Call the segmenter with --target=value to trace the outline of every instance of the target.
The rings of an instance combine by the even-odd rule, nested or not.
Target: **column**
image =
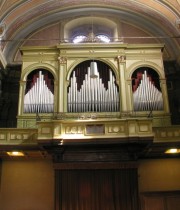
[[[23,114],[23,113],[24,109],[23,111],[24,107],[24,98],[26,85],[26,81],[20,81],[19,97],[18,114],[19,115]]]
[[[2,75],[1,68],[0,66],[0,98],[1,100],[2,90],[2,81],[1,81],[3,77]]]
[[[126,81],[125,77],[126,63],[126,56],[124,55],[120,56],[118,56],[117,59],[120,75],[120,89],[119,91],[120,95],[121,111],[124,112],[122,111],[127,111],[127,92]]]
[[[59,69],[58,88],[59,86],[58,91],[59,91],[58,93],[58,97],[57,104],[58,104],[57,108],[57,112],[64,112],[65,110],[65,95],[67,95],[67,91],[65,83],[66,70],[67,62],[67,58],[65,57],[60,57],[62,56],[58,57],[59,63]]]
[[[127,94],[126,95],[127,99],[126,97],[127,101],[127,110],[129,111],[133,111],[134,107],[133,109],[133,103],[132,88],[132,80],[128,79],[127,84],[127,93],[126,91]]]
[[[169,103],[167,90],[166,79],[161,79],[160,82],[160,84],[162,92],[163,99],[164,111],[167,113],[169,113]]]

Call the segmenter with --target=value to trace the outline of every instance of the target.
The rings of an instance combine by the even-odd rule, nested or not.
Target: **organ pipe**
[[[161,91],[158,90],[149,78],[146,71],[144,71],[144,73],[142,76],[141,82],[140,83],[136,90],[135,90],[133,94],[134,108],[135,111],[147,111],[158,110],[162,110],[163,108],[163,99]]]
[[[42,71],[39,71],[39,76],[36,80],[34,84],[29,91],[25,94],[24,99],[24,112],[27,113],[48,113],[53,112],[54,102],[54,96],[53,94],[48,87],[44,79],[44,74],[43,76]]]
[[[90,77],[93,78],[97,78],[98,76],[98,72],[97,63],[93,61],[93,62],[90,63],[90,73],[91,71]]]
[[[68,92],[68,111],[71,112],[115,112],[119,111],[119,94],[118,89],[115,83],[115,79],[113,74],[111,70],[109,70],[110,78],[108,82],[108,88],[106,89],[99,74],[97,67],[97,64],[93,64],[96,70],[95,71],[95,76],[92,77],[92,72],[90,67],[88,67],[87,72],[87,74],[85,74],[85,78],[80,88],[80,90],[78,90],[77,85],[77,79],[75,75],[75,71],[74,71],[70,81],[70,86]]]

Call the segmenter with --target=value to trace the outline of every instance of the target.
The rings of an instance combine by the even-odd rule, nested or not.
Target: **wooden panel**
[[[180,208],[180,191],[170,191],[166,192],[155,192],[143,193],[141,196],[141,210],[179,210]]]
[[[179,210],[180,208],[180,195],[176,195],[174,196],[167,196],[166,201],[167,210]]]
[[[148,197],[143,197],[142,202],[142,210],[165,210],[164,205],[164,201],[163,197],[157,196],[158,197],[154,196],[146,196]]]

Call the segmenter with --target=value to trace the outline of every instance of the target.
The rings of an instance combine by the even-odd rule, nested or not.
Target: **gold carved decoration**
[[[109,126],[108,127],[108,133],[124,133],[125,131],[125,126],[121,125],[111,125]]]
[[[116,59],[119,63],[123,63],[126,62],[126,56],[125,55],[121,55],[120,57],[120,55],[116,57]]]
[[[58,59],[61,65],[62,64],[66,64],[67,63],[67,59],[68,58],[64,57],[59,56]]]
[[[66,126],[65,129],[65,134],[82,134],[83,132],[83,127],[82,126],[78,126],[74,125],[72,126]]]

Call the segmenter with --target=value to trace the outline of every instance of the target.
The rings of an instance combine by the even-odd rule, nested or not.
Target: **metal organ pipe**
[[[163,108],[163,101],[162,94],[149,79],[148,75],[147,77],[147,73],[146,70],[142,76],[142,79],[139,86],[133,94],[134,108],[135,111],[145,111],[158,110],[162,110]]]
[[[113,75],[111,70],[109,70],[110,74],[110,79],[108,82],[108,88],[106,89],[102,81],[102,78],[100,78],[99,73],[100,72],[96,71],[96,77],[92,77],[91,70],[90,72],[90,67],[88,67],[87,74],[85,74],[85,80],[84,78],[83,83],[81,86],[80,90],[77,89],[77,84],[76,80],[75,71],[73,73],[71,80],[70,86],[68,92],[68,111],[71,112],[114,112],[119,111],[119,93],[117,87],[115,83],[115,79]],[[75,108],[77,103],[77,109]],[[77,101],[76,98],[76,94],[77,96]]]
[[[54,96],[52,92],[49,89],[44,79],[44,74],[43,76],[42,71],[39,71],[39,76],[36,81],[35,83],[29,91],[25,94],[24,99],[24,112],[27,113],[48,113],[53,112],[54,102]]]

